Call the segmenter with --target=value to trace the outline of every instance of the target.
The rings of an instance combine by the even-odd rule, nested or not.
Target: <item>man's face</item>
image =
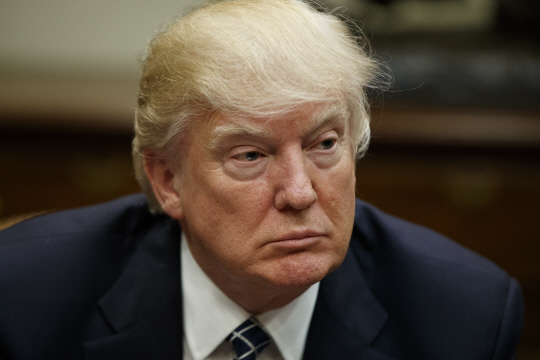
[[[191,251],[201,267],[226,294],[229,287],[266,286],[284,289],[304,288],[320,280],[342,262],[347,250],[354,220],[355,193],[354,156],[349,135],[348,115],[343,106],[308,106],[287,116],[270,119],[250,119],[229,117],[216,113],[194,124],[189,134],[183,150],[187,160],[175,180],[175,187],[180,199],[181,215],[177,216],[186,234]]]

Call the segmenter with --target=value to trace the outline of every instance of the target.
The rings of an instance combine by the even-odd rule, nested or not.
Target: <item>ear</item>
[[[157,152],[150,150],[144,150],[143,159],[145,172],[151,184],[155,196],[165,213],[176,220],[181,220],[183,217],[183,210],[179,193],[176,188],[177,182],[176,183],[177,177],[173,164],[165,160],[157,154]]]

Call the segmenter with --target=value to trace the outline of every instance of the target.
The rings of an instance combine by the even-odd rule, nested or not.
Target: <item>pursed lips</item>
[[[279,237],[275,240],[270,241],[268,244],[297,246],[302,245],[307,245],[311,243],[321,236],[324,236],[324,232],[308,229],[307,230],[293,231],[287,233]]]
[[[308,237],[313,237],[322,236],[323,232],[308,229],[308,230],[297,231],[293,231],[288,233],[281,237],[280,237],[278,241],[285,240],[289,240],[302,239]]]

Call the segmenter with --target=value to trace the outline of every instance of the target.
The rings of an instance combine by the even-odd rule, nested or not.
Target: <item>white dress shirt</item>
[[[181,271],[183,302],[184,326],[184,360],[231,360],[234,356],[233,347],[225,339],[235,328],[252,315],[247,312],[225,295],[210,279],[199,266],[193,257],[183,233],[182,235],[181,248]],[[302,356],[309,326],[318,293],[319,283],[315,283],[300,296],[285,306],[256,316],[272,339],[272,343],[259,355],[259,360],[299,360]]]

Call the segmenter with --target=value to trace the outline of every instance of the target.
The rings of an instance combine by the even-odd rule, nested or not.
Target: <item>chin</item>
[[[341,263],[344,257],[326,254],[320,255],[315,255],[308,252],[299,252],[297,253],[289,254],[285,259],[281,259],[277,264],[274,264],[275,269],[272,269],[271,274],[266,273],[266,278],[276,285],[289,288],[306,288],[322,280],[328,274],[336,269]],[[271,275],[269,279],[267,275]]]

